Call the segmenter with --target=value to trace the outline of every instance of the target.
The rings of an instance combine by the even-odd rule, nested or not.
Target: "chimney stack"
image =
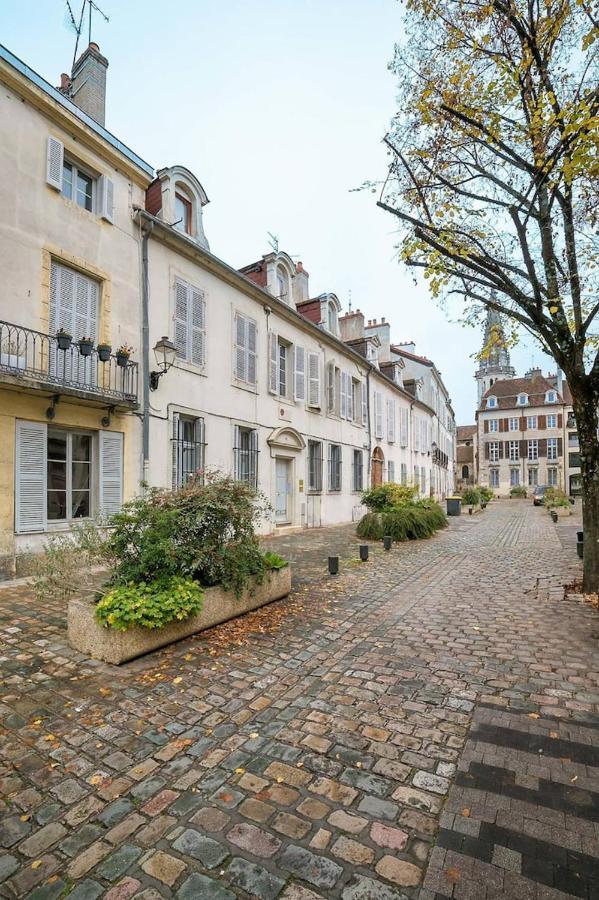
[[[73,67],[69,92],[69,97],[75,105],[101,125],[105,126],[106,82],[106,74],[108,66],[108,61],[100,52],[100,48],[95,42],[91,42],[75,63]]]

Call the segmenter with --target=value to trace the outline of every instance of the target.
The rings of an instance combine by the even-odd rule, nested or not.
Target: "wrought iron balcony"
[[[22,382],[35,382],[40,387],[54,389],[57,393],[66,392],[131,404],[137,403],[138,377],[138,364],[127,359],[107,352],[102,357],[96,347],[80,347],[79,342],[74,341],[65,349],[61,349],[58,336],[49,335],[0,320],[0,376],[15,376]]]

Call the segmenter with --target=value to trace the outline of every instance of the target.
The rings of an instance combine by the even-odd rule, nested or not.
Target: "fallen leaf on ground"
[[[460,877],[460,873],[458,869],[454,867],[450,867],[443,872],[449,880],[455,882],[459,881]]]

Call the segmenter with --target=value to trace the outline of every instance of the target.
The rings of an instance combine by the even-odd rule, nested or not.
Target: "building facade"
[[[405,375],[407,361],[359,316],[341,316],[341,304],[333,292],[310,297],[308,272],[283,252],[272,252],[238,271],[211,253],[202,218],[208,198],[198,178],[183,165],[155,170],[104,128],[106,60],[91,43],[58,89],[51,86],[8,51],[0,47],[1,197],[5,214],[0,225],[0,256],[4,276],[0,328],[0,571],[10,575],[21,552],[39,549],[50,534],[64,533],[83,520],[100,521],[147,485],[177,487],[194,473],[216,468],[258,487],[271,502],[272,514],[264,530],[351,521],[362,514],[361,491],[386,480],[414,484],[421,496],[442,496],[453,488],[452,415]],[[154,366],[151,349],[164,338],[174,347],[174,363],[166,373]]]
[[[458,490],[462,490],[467,487],[474,486],[477,482],[477,468],[476,470],[478,440],[477,439],[477,424],[472,425],[457,426],[456,433],[457,437],[456,444],[456,486]]]

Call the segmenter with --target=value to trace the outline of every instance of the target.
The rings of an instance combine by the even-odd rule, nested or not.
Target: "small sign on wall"
[[[303,493],[304,491],[304,479],[299,479],[298,486],[299,493]]]

